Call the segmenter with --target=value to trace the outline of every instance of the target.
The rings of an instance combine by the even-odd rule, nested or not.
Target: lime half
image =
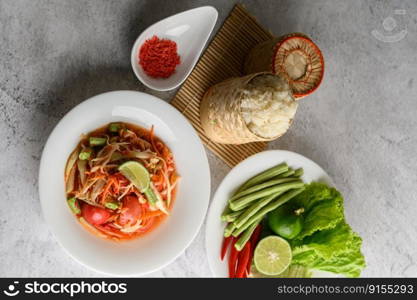
[[[128,161],[119,166],[119,171],[132,183],[142,192],[144,192],[149,189],[150,181],[150,177],[149,173],[145,167],[140,163],[135,161]]]
[[[257,246],[254,253],[254,262],[257,270],[265,275],[277,275],[281,273],[288,268],[291,262],[292,258],[292,254],[291,249],[289,243],[285,240],[277,236],[268,236],[260,241]]]

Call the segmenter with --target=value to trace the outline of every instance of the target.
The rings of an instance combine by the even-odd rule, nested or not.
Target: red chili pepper
[[[239,259],[236,273],[236,277],[239,278],[244,278],[244,275],[247,269],[248,264],[250,263],[250,260],[251,244],[249,240],[241,251],[240,256],[239,254]]]
[[[250,240],[253,244],[254,241],[255,245],[259,240],[262,229],[262,225],[260,223],[255,229],[251,236]]]
[[[252,262],[253,256],[255,245],[254,243],[253,245],[251,241],[247,242],[250,243],[249,258],[249,262],[247,264],[245,271],[245,277],[247,277],[250,273]]]
[[[251,270],[252,262],[253,257],[255,248],[257,244],[259,241],[262,229],[262,225],[260,223],[255,229],[251,236],[250,241],[251,245],[249,262],[247,265],[247,271],[246,269],[247,274],[249,274]]]
[[[231,248],[229,260],[229,278],[234,278],[236,273],[236,266],[238,258],[239,250],[238,252],[234,246],[238,238],[232,237],[231,246]]]
[[[232,240],[233,236],[229,236],[231,237],[225,237],[223,240],[223,242],[221,250],[221,256],[220,256],[222,261],[223,261],[226,254],[228,248]]]

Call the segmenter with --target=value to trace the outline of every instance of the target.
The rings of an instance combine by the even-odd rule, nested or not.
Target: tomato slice
[[[106,223],[109,218],[111,217],[111,213],[107,210],[99,207],[97,207],[84,203],[81,210],[82,214],[82,215],[87,222],[93,225],[100,225]]]
[[[142,207],[137,198],[138,197],[132,196],[127,196],[123,198],[122,202],[123,204],[119,218],[119,221],[120,225],[134,224],[135,222],[141,218],[142,214]]]

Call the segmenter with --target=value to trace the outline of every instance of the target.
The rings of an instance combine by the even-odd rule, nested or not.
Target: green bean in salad
[[[103,205],[107,208],[112,209],[110,210],[115,210],[119,208],[120,206],[120,204],[116,202],[107,202]]]
[[[110,132],[114,133],[118,133],[121,128],[122,128],[120,123],[110,123],[109,126],[109,128],[108,128]]]
[[[292,189],[300,188],[304,186],[304,184],[301,180],[297,180],[297,181],[280,184],[270,187],[242,197],[238,199],[229,202],[229,206],[233,211],[237,211],[249,205],[253,201],[273,194],[282,191],[286,191]]]
[[[91,157],[92,151],[92,149],[90,148],[86,148],[82,150],[79,154],[79,159],[82,160],[87,160]]]
[[[106,144],[107,140],[107,138],[97,137],[91,137],[90,136],[89,141],[90,146],[102,146]]]

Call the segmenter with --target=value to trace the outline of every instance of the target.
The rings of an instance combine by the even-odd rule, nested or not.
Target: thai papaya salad
[[[228,269],[230,278],[260,277],[312,277],[321,273],[327,276],[333,274],[349,277],[358,277],[365,266],[365,260],[360,250],[362,241],[345,221],[342,195],[334,188],[330,187],[323,183],[313,182],[306,185],[301,178],[304,172],[302,168],[296,169],[289,167],[285,162],[263,172],[246,181],[230,198],[220,220],[226,222],[220,256],[223,261],[229,251]]]
[[[155,228],[169,213],[173,205],[179,176],[177,175],[173,155],[167,146],[155,136],[153,127],[149,130],[127,123],[111,123],[84,136],[69,158],[65,170],[65,178],[67,201],[70,209],[84,227],[95,235],[112,240],[128,240],[144,234]]]

